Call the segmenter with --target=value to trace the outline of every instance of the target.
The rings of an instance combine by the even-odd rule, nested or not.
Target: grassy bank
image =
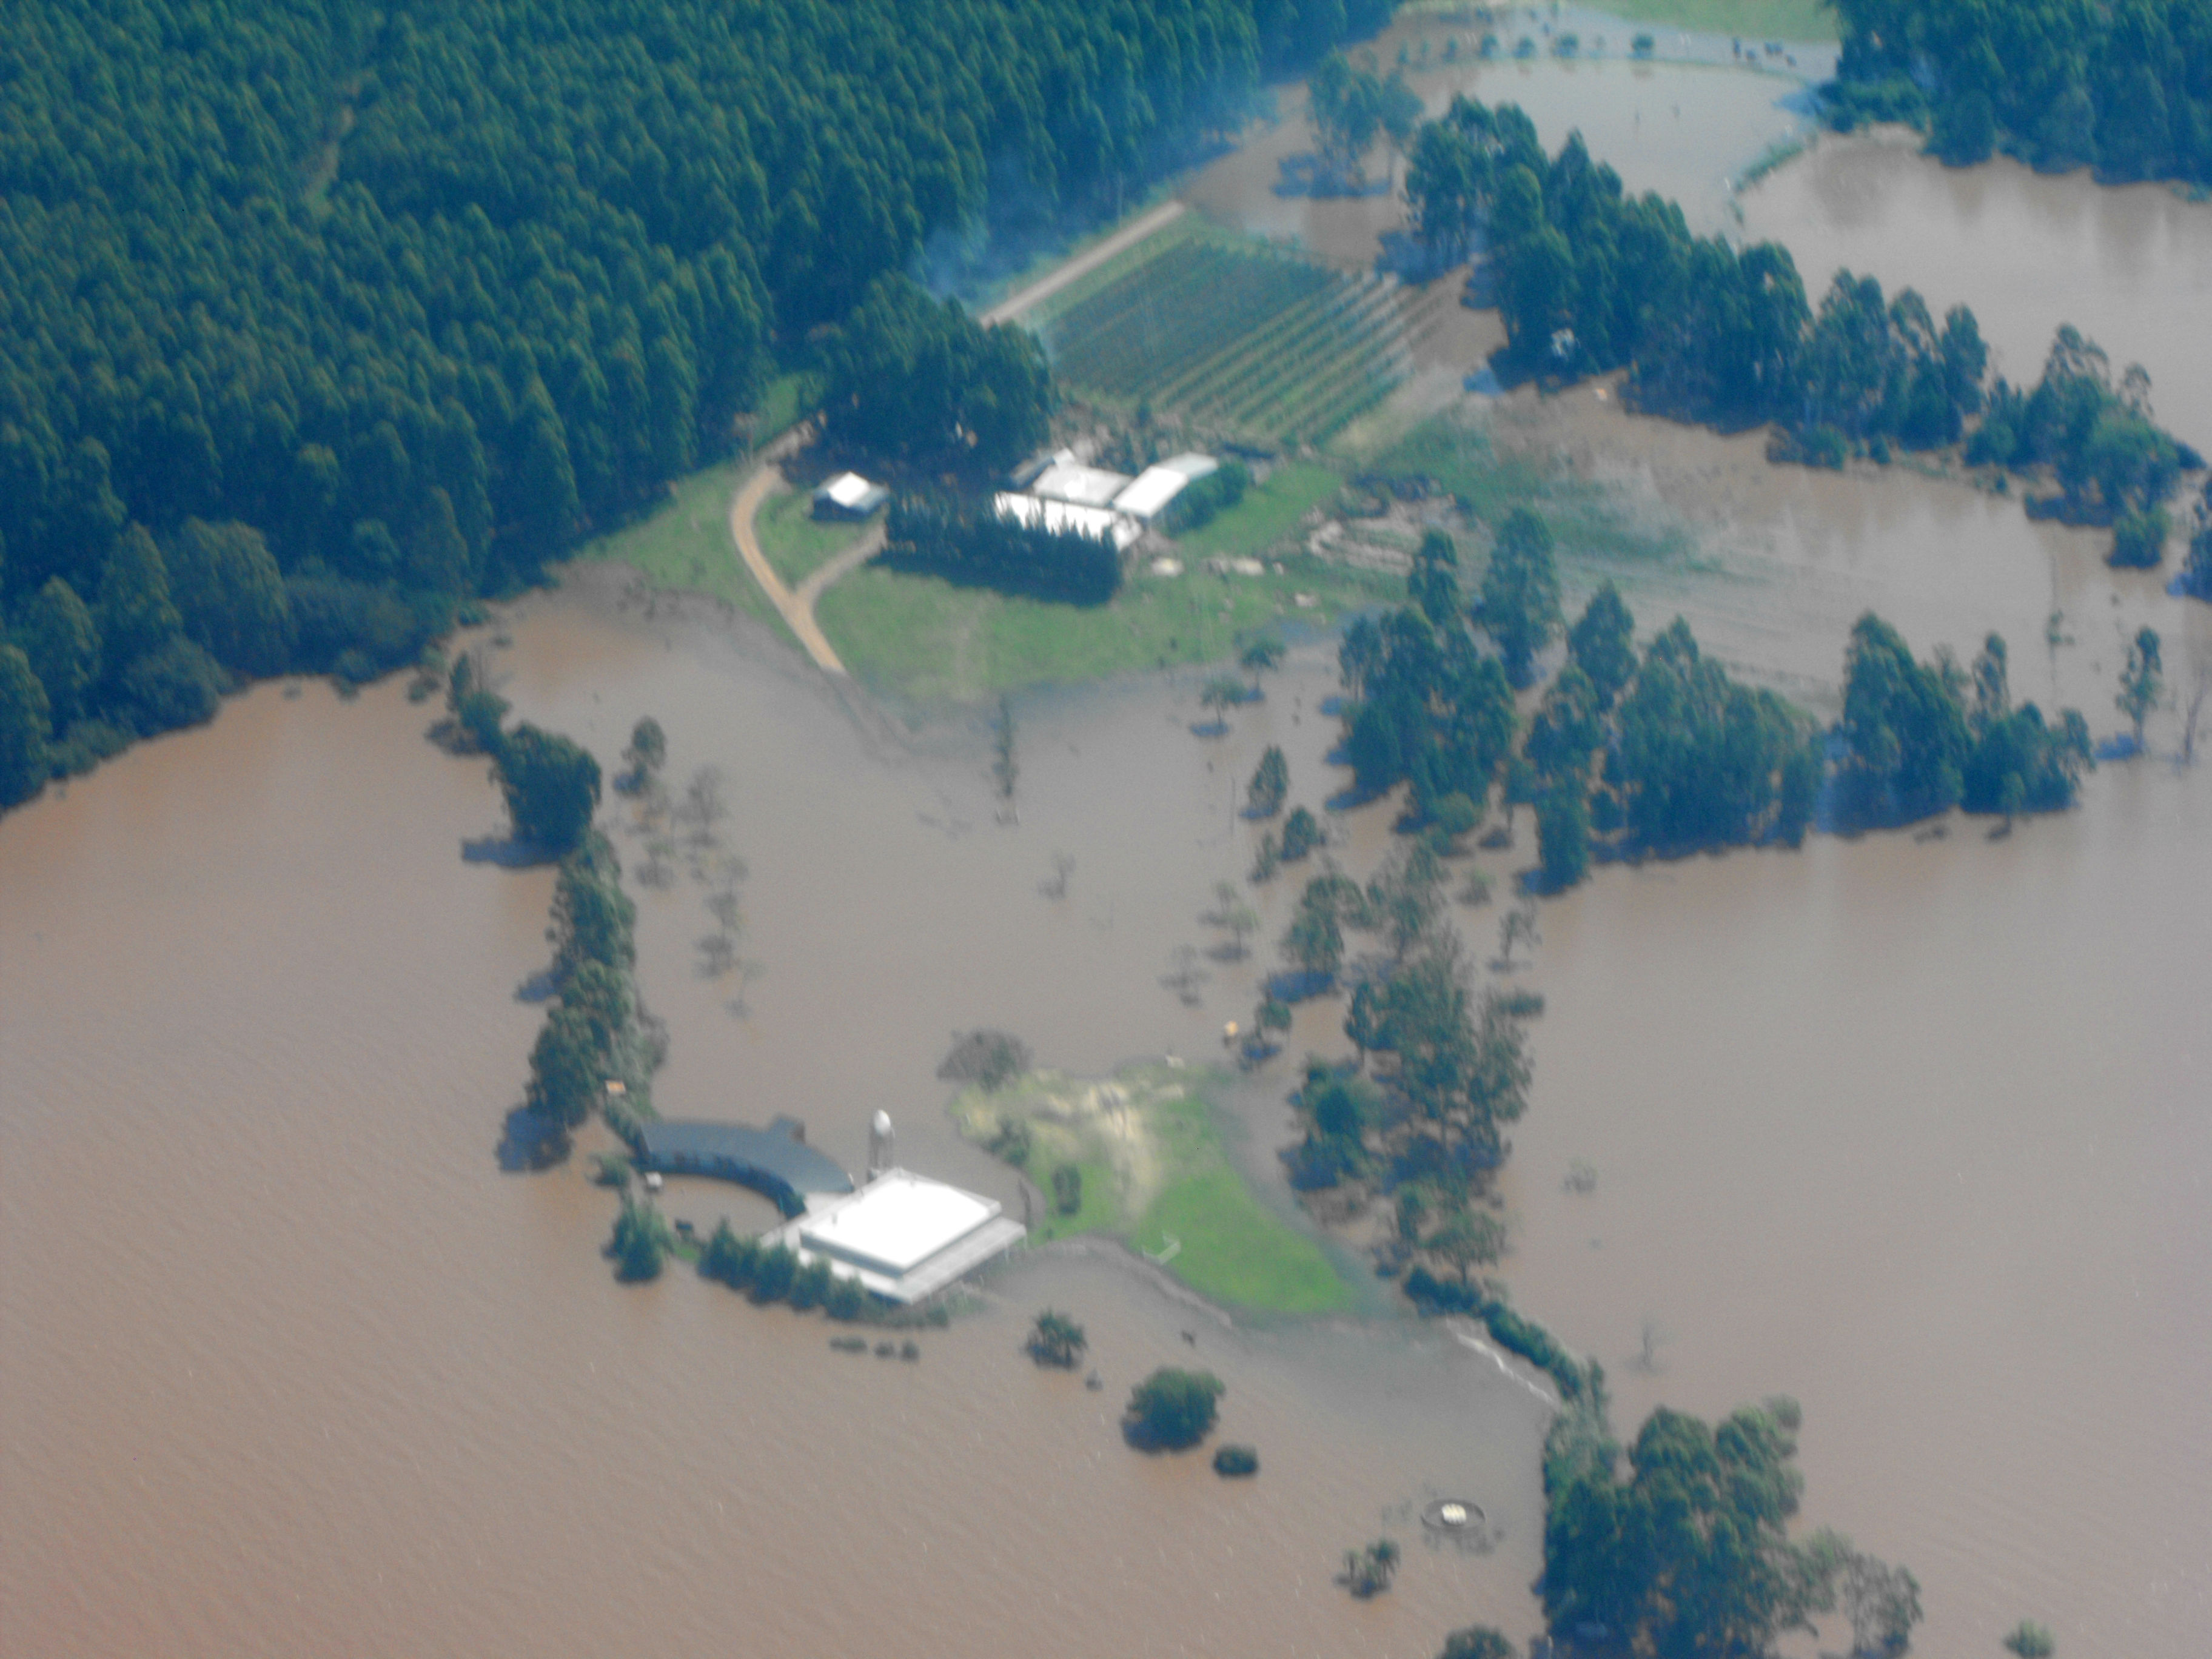
[[[1230,1161],[1206,1089],[1223,1080],[1208,1073],[1148,1064],[1125,1069],[1106,1083],[1087,1084],[1048,1073],[1030,1073],[994,1094],[971,1088],[953,1102],[952,1115],[964,1136],[998,1146],[1051,1201],[1054,1170],[1069,1164],[1082,1171],[1082,1204],[1074,1214],[1045,1216],[1035,1231],[1040,1240],[1095,1232],[1120,1238],[1164,1262],[1165,1270],[1202,1296],[1224,1305],[1273,1313],[1308,1315],[1352,1306],[1353,1292],[1319,1244],[1261,1206]]]
[[[649,517],[586,544],[569,556],[576,562],[616,561],[633,566],[654,588],[702,593],[725,601],[775,629],[782,639],[792,637],[742,563],[727,524],[731,498],[750,462],[733,460],[707,468],[676,482],[667,501]]]

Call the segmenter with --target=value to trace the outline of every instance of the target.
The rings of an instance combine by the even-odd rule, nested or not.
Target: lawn
[[[1334,495],[1341,479],[1327,466],[1297,461],[1277,467],[1262,483],[1248,491],[1243,501],[1205,526],[1176,539],[1177,555],[1191,565],[1215,556],[1261,556],[1284,550],[1307,510]]]
[[[1010,596],[870,565],[854,572],[823,593],[817,618],[848,668],[878,690],[917,702],[972,702],[1009,690],[1043,684],[1081,683],[1127,672],[1227,660],[1254,635],[1279,626],[1332,627],[1349,612],[1402,599],[1403,581],[1389,575],[1322,562],[1293,552],[1259,577],[1218,576],[1193,567],[1181,577],[1159,577],[1141,568],[1108,605],[1081,607]],[[1309,607],[1296,604],[1298,592],[1314,600]]]
[[[1832,41],[1839,38],[1836,16],[1823,0],[1606,0],[1601,9],[1631,21],[1743,38],[1748,40]]]
[[[1144,1064],[1126,1068],[1110,1082],[1091,1085],[1041,1072],[1015,1080],[998,1094],[967,1090],[951,1104],[952,1117],[965,1136],[986,1145],[1009,1122],[1026,1122],[1031,1146],[1023,1170],[1048,1195],[1053,1168],[1073,1162],[1083,1170],[1082,1204],[1077,1215],[1046,1217],[1033,1232],[1040,1241],[1093,1231],[1117,1237],[1144,1250],[1192,1289],[1223,1305],[1283,1314],[1327,1312],[1352,1306],[1355,1293],[1318,1243],[1261,1205],[1229,1160],[1218,1121],[1203,1091],[1224,1079],[1213,1074]]]
[[[788,586],[796,588],[810,574],[851,544],[867,527],[854,521],[818,522],[812,518],[812,495],[806,490],[787,490],[771,496],[756,519],[756,532],[762,549],[775,571]]]
[[[785,640],[792,637],[740,561],[727,524],[731,498],[749,462],[737,460],[714,465],[681,479],[672,485],[668,500],[650,516],[582,545],[572,556],[576,561],[619,561],[635,568],[654,588],[702,593],[727,601],[746,613],[770,624]]]

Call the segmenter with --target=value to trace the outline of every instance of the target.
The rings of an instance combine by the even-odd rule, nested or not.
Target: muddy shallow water
[[[1441,1331],[1389,1322],[1238,1334],[1109,1259],[1042,1255],[996,1275],[988,1310],[923,1342],[918,1365],[831,1353],[823,1322],[750,1307],[678,1267],[652,1288],[618,1287],[599,1256],[613,1206],[575,1164],[538,1177],[500,1174],[492,1153],[539,1014],[511,993],[541,963],[549,875],[462,863],[459,842],[498,827],[482,763],[441,756],[395,684],[343,705],[319,685],[288,702],[272,685],[228,707],[216,726],[148,745],[0,827],[0,1582],[11,1654],[586,1652],[625,1644],[764,1651],[1431,1654],[1447,1629],[1480,1615],[1525,1631],[1541,1525],[1534,1462],[1544,1412],[1528,1388]],[[507,688],[521,712],[613,750],[641,712],[666,722],[677,768],[723,764],[737,808],[728,841],[751,863],[749,1019],[692,970],[699,890],[642,895],[643,985],[675,1034],[659,1099],[671,1113],[807,1118],[816,1142],[852,1164],[870,1111],[894,1110],[906,1162],[998,1191],[1005,1175],[948,1134],[933,1072],[952,1027],[988,1019],[1021,1030],[1048,1060],[1095,1069],[1145,1048],[1201,1052],[1226,1006],[1249,1012],[1249,979],[1188,1011],[1155,982],[1225,865],[1203,842],[1226,797],[1197,785],[1209,756],[1167,690],[1036,721],[1018,830],[995,827],[974,755],[876,757],[839,708],[785,670],[669,641],[556,600],[519,625]],[[1229,1382],[1222,1432],[1261,1448],[1258,1482],[1222,1483],[1195,1457],[1147,1459],[1123,1448],[1111,1422],[1129,1384],[1153,1364],[1196,1358]],[[1106,1390],[1035,1371],[1015,1351],[1028,1315],[1049,1302],[1087,1324]],[[1419,1548],[1418,1504],[1442,1493],[1474,1497],[1501,1529],[1487,1555]],[[1362,1605],[1330,1582],[1341,1551],[1389,1529],[1408,1547],[1397,1590]],[[749,1199],[693,1185],[671,1208],[757,1222]],[[1035,893],[1054,846],[1079,858],[1065,906]]]
[[[710,1644],[738,1650],[1430,1655],[1455,1624],[1534,1630],[1542,1412],[1527,1386],[1437,1329],[1393,1316],[1234,1333],[1110,1255],[1037,1255],[989,1280],[990,1305],[905,1364],[831,1354],[821,1322],[753,1310],[678,1268],[650,1289],[617,1287],[597,1255],[613,1207],[581,1170],[502,1176],[492,1153],[540,1014],[512,994],[543,962],[549,874],[463,863],[459,844],[500,824],[483,769],[422,741],[429,714],[387,684],[352,703],[270,686],[0,822],[0,1595],[11,1654],[552,1652]],[[2205,989],[2212,967],[2212,784],[2154,762],[2101,769],[2078,812],[1987,842],[1984,825],[1600,873],[1544,913],[1535,1093],[1510,1169],[1516,1301],[1610,1369],[1624,1430],[1659,1401],[1709,1413],[1777,1390],[1804,1400],[1808,1514],[1919,1573],[1928,1652],[1984,1651],[2021,1615],[2051,1622],[2069,1655],[2191,1655],[2211,1605],[2212,1475]],[[1021,699],[1019,823],[995,821],[981,719],[908,730],[818,683],[738,623],[640,614],[605,585],[521,606],[498,666],[520,715],[578,735],[609,764],[641,714],[668,726],[675,777],[711,763],[728,775],[754,980],[701,978],[702,889],[640,893],[642,986],[675,1038],[658,1094],[672,1115],[805,1117],[817,1145],[857,1164],[868,1113],[892,1110],[906,1162],[1013,1200],[1006,1173],[949,1133],[933,1071],[954,1029],[999,1024],[1079,1073],[1157,1052],[1212,1054],[1221,1020],[1249,1018],[1260,965],[1211,962],[1195,1008],[1160,985],[1179,945],[1208,946],[1211,887],[1251,862],[1234,794],[1268,741],[1290,751],[1295,802],[1334,790],[1326,648],[1306,650],[1219,741],[1192,737],[1200,674]],[[1767,467],[1759,441],[1630,419],[1588,389],[1492,409],[1496,426],[1690,531],[1698,556],[1619,572],[1647,632],[1678,608],[1731,664],[1830,708],[1849,621],[1875,604],[1922,649],[2008,633],[2017,694],[2079,704],[2106,734],[2121,635],[2146,620],[2166,632],[2172,680],[2212,645],[2212,611],[2101,567],[2099,543],[1950,482]],[[1911,211],[1854,262],[1975,307],[2010,362],[2049,328],[1998,279],[2093,223],[2065,313],[2128,360],[2137,292],[2154,321],[2197,293],[2198,209],[2000,171],[1954,177],[1869,143],[1827,143],[1746,203],[1813,270],[1856,168]],[[1222,1432],[1261,1447],[1257,1484],[1126,1451],[1109,1420],[1132,1379],[1192,1351],[1230,1382]],[[1485,1557],[1413,1550],[1392,1595],[1357,1605],[1329,1581],[1339,1556],[1445,1489],[1488,1506],[1504,1535]],[[1247,156],[1217,206],[1358,264],[1395,209],[1272,197],[1274,160]],[[1975,178],[2035,208],[1966,293],[1915,272],[1914,252]],[[1648,150],[1649,183],[1681,195],[1776,122],[1771,84],[1744,75],[1743,133]],[[1025,1318],[1048,1301],[1088,1324],[1107,1391],[1034,1371],[1012,1352]],[[1272,1182],[1287,1072],[1237,1097],[1247,1170]],[[1540,87],[1644,88],[1626,65],[1543,66],[1522,94],[1552,143]],[[1364,872],[1391,844],[1385,805],[1345,816],[1340,857]],[[685,1182],[676,1212],[764,1221],[747,1197]],[[1341,1049],[1337,1008],[1302,1007],[1290,1051]],[[2168,423],[2195,436],[2185,375],[2148,356]],[[1264,895],[1263,945],[1281,933],[1293,885]],[[1066,899],[1039,895],[1056,852],[1077,860]],[[1598,1166],[1595,1194],[1560,1188],[1573,1158]],[[1468,937],[1486,956],[1496,912],[1469,911]]]

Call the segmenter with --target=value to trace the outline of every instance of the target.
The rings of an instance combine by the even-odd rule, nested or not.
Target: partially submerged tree
[[[1124,1419],[1125,1433],[1132,1442],[1147,1449],[1179,1449],[1196,1444],[1215,1425],[1218,1401],[1226,1388],[1212,1373],[1161,1367],[1132,1391]]]
[[[1498,646],[1508,678],[1516,688],[1528,685],[1533,678],[1533,660],[1550,641],[1560,619],[1559,586],[1553,556],[1553,540],[1548,524],[1528,508],[1517,507],[1500,526],[1484,580],[1476,617]]]
[[[1389,1589],[1401,1558],[1400,1547],[1386,1537],[1371,1543],[1364,1549],[1346,1552],[1343,1580],[1354,1596],[1364,1599]]]
[[[1088,1344],[1084,1328],[1067,1316],[1048,1308],[1038,1315],[1024,1347],[1036,1364],[1072,1370],[1079,1364]]]
[[[2120,677],[2120,691],[2115,704],[2130,720],[2136,747],[2142,748],[2144,724],[2148,714],[2159,705],[2163,688],[2160,637],[2155,630],[2144,625],[2130,645],[2128,657]]]
[[[589,827],[599,799],[600,773],[597,761],[587,751],[567,738],[525,723],[504,738],[496,755],[496,775],[507,803],[516,838],[563,854],[575,847]]]
[[[1247,811],[1249,816],[1259,819],[1271,818],[1279,812],[1286,797],[1289,778],[1287,763],[1279,746],[1269,745],[1264,751],[1247,789]]]

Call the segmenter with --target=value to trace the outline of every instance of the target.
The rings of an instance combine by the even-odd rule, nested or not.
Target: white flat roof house
[[[803,1265],[821,1258],[838,1277],[854,1279],[873,1293],[905,1304],[922,1299],[1020,1242],[1027,1231],[1022,1224],[1003,1216],[1000,1203],[896,1167],[874,1178],[855,1193],[818,1200],[806,1213],[763,1237],[763,1245],[784,1244],[798,1252]]]

